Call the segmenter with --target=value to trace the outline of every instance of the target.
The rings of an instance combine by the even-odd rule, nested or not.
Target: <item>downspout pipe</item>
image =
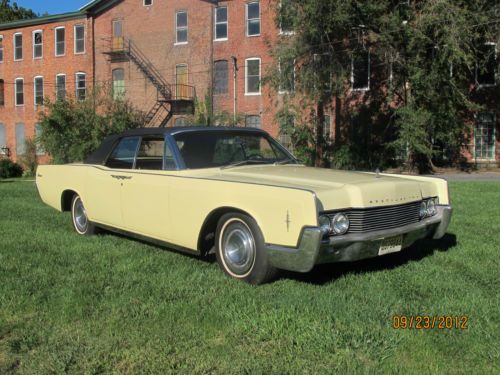
[[[236,93],[237,86],[236,81],[237,83],[237,73],[238,69],[237,64],[237,59],[235,56],[231,56],[232,63],[233,67],[233,125],[236,125],[237,111],[237,91]]]

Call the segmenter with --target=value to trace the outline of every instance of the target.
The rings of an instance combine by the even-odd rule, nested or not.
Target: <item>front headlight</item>
[[[433,216],[437,213],[436,204],[434,198],[431,198],[427,203],[427,212],[428,216]]]
[[[333,217],[332,222],[332,227],[335,234],[339,235],[344,234],[348,231],[350,223],[348,218],[345,214],[341,213],[338,213]]]
[[[318,220],[319,226],[321,231],[323,235],[326,235],[330,233],[332,229],[331,224],[330,218],[329,217],[325,215],[321,215]]]
[[[427,208],[427,203],[426,201],[422,201],[420,207],[419,213],[420,219],[422,219],[426,217],[428,213]]]

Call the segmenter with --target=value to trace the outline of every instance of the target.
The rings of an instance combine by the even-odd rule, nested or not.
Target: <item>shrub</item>
[[[20,157],[20,161],[24,169],[24,176],[31,177],[35,176],[37,167],[38,165],[36,153],[37,151],[37,143],[34,138],[27,138],[25,141],[25,154]]]
[[[4,159],[0,159],[0,178],[11,178],[18,177],[22,176],[23,172],[23,168],[18,164],[12,161],[11,159],[6,158]]]

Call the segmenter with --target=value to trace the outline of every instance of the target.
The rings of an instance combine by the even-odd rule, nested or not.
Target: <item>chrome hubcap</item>
[[[255,244],[253,236],[248,227],[241,222],[237,221],[229,224],[224,232],[222,242],[224,261],[229,269],[236,274],[243,275],[251,269],[253,265],[255,257]]]
[[[88,221],[85,209],[81,200],[81,199],[78,198],[74,206],[74,219],[75,225],[80,232],[85,232],[87,227]]]

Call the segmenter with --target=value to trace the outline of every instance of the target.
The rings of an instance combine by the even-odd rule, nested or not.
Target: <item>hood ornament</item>
[[[378,167],[375,172],[376,174],[375,178],[376,176],[376,178],[380,178],[380,171]]]

